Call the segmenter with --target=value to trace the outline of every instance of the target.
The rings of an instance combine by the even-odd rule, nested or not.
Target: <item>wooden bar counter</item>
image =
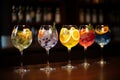
[[[56,68],[57,69],[49,73],[47,72],[40,71],[40,67],[44,67],[46,65],[44,64],[28,65],[24,67],[31,69],[30,70],[30,71],[24,74],[19,74],[14,72],[14,68],[16,67],[1,68],[0,71],[0,80],[120,80],[120,57],[111,57],[107,59],[108,63],[103,66],[100,65],[96,63],[98,60],[99,59],[88,60],[90,63],[91,64],[87,69],[80,65],[80,63],[83,61],[72,61],[72,64],[76,66],[76,68],[72,70],[66,70],[60,67],[67,64],[67,62],[59,62],[49,64],[51,65],[51,66]]]

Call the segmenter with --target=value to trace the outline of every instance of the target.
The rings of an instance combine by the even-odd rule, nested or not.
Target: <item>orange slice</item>
[[[84,35],[86,33],[86,29],[82,29],[81,31],[80,29],[80,35]]]
[[[71,35],[70,31],[66,28],[62,28],[60,32],[60,40],[62,43],[66,43],[70,40],[71,36]]]
[[[39,30],[38,35],[40,38],[43,37],[44,31],[43,30]]]
[[[80,31],[76,29],[72,31],[72,37],[74,40],[78,40],[80,37],[79,32]]]
[[[95,32],[98,34],[104,34],[108,32],[109,31],[109,27],[107,26],[104,27],[99,30],[95,29]]]

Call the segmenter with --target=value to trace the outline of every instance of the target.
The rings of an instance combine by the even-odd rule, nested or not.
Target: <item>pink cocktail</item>
[[[81,25],[79,30],[80,36],[79,44],[84,47],[84,51],[86,51],[88,47],[92,45],[94,43],[95,39],[95,35],[94,28],[93,29],[92,25]],[[86,56],[85,54],[84,62],[81,64],[86,68],[90,65],[87,61]]]
[[[95,37],[94,30],[91,30],[87,32],[84,32],[84,30],[80,30],[80,34],[81,36],[79,42],[79,44],[85,48],[86,48],[90,46],[94,43]]]

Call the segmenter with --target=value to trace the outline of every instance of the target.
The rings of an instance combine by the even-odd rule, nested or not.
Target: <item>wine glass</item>
[[[111,38],[110,32],[111,34],[111,32],[108,26],[109,25],[97,25],[95,28],[95,32],[96,36],[95,41],[99,46],[100,44],[101,50],[101,58],[99,62],[97,62],[101,64],[101,65],[106,63],[106,61],[104,61],[103,57],[102,50],[104,47],[106,45],[110,42]]]
[[[40,29],[39,27],[38,36],[38,43],[44,48],[45,48],[46,51],[48,56],[47,61],[46,67],[42,68],[39,69],[42,70],[46,72],[49,72],[56,69],[51,67],[50,68],[49,57],[49,50],[55,46],[57,44],[58,40],[58,33],[56,28],[54,24],[53,26],[51,25],[41,25]]]
[[[90,24],[88,25],[80,25],[79,29],[80,35],[80,37],[79,44],[84,47],[84,54],[85,52],[84,57],[84,63],[83,61],[82,65],[87,68],[90,64],[87,62],[86,53],[87,48],[93,44],[95,40],[95,34],[93,26]]]
[[[67,47],[68,51],[68,56],[69,54],[68,60],[68,64],[64,66],[61,66],[66,69],[71,69],[76,68],[72,65],[71,64],[71,55],[70,57],[71,48],[77,45],[79,41],[80,35],[79,36],[79,31],[76,25],[63,25],[63,26],[60,31],[60,37],[59,35],[60,41],[62,44],[63,45],[66,47]]]
[[[15,47],[20,51],[21,55],[22,57],[23,55],[23,50],[27,48],[31,45],[32,41],[32,31],[31,31],[29,26],[27,25],[15,25],[12,31],[11,38],[12,43],[14,46]],[[21,56],[21,61],[20,68],[16,69],[15,72],[23,74],[24,73],[30,70],[23,68],[23,60]]]

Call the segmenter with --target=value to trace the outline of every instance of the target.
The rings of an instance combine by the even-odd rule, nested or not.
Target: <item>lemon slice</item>
[[[71,27],[70,30],[75,30],[75,27]]]
[[[24,29],[23,31],[19,31],[18,34],[19,37],[23,40],[30,38],[32,36],[32,32],[28,29]]]
[[[72,31],[72,38],[75,40],[79,40],[80,36],[79,34],[79,30],[76,29]]]
[[[27,35],[31,35],[33,33],[29,30],[31,29],[26,28],[28,29],[25,29],[25,34]]]
[[[109,31],[109,27],[107,26],[104,27],[99,30],[95,29],[95,32],[98,34],[104,34],[108,32]]]
[[[31,29],[26,29],[26,37],[27,39],[31,38],[32,34],[33,33],[29,30]]]
[[[71,35],[70,31],[66,28],[62,28],[60,32],[60,40],[62,43],[66,43],[70,40],[71,36]]]

